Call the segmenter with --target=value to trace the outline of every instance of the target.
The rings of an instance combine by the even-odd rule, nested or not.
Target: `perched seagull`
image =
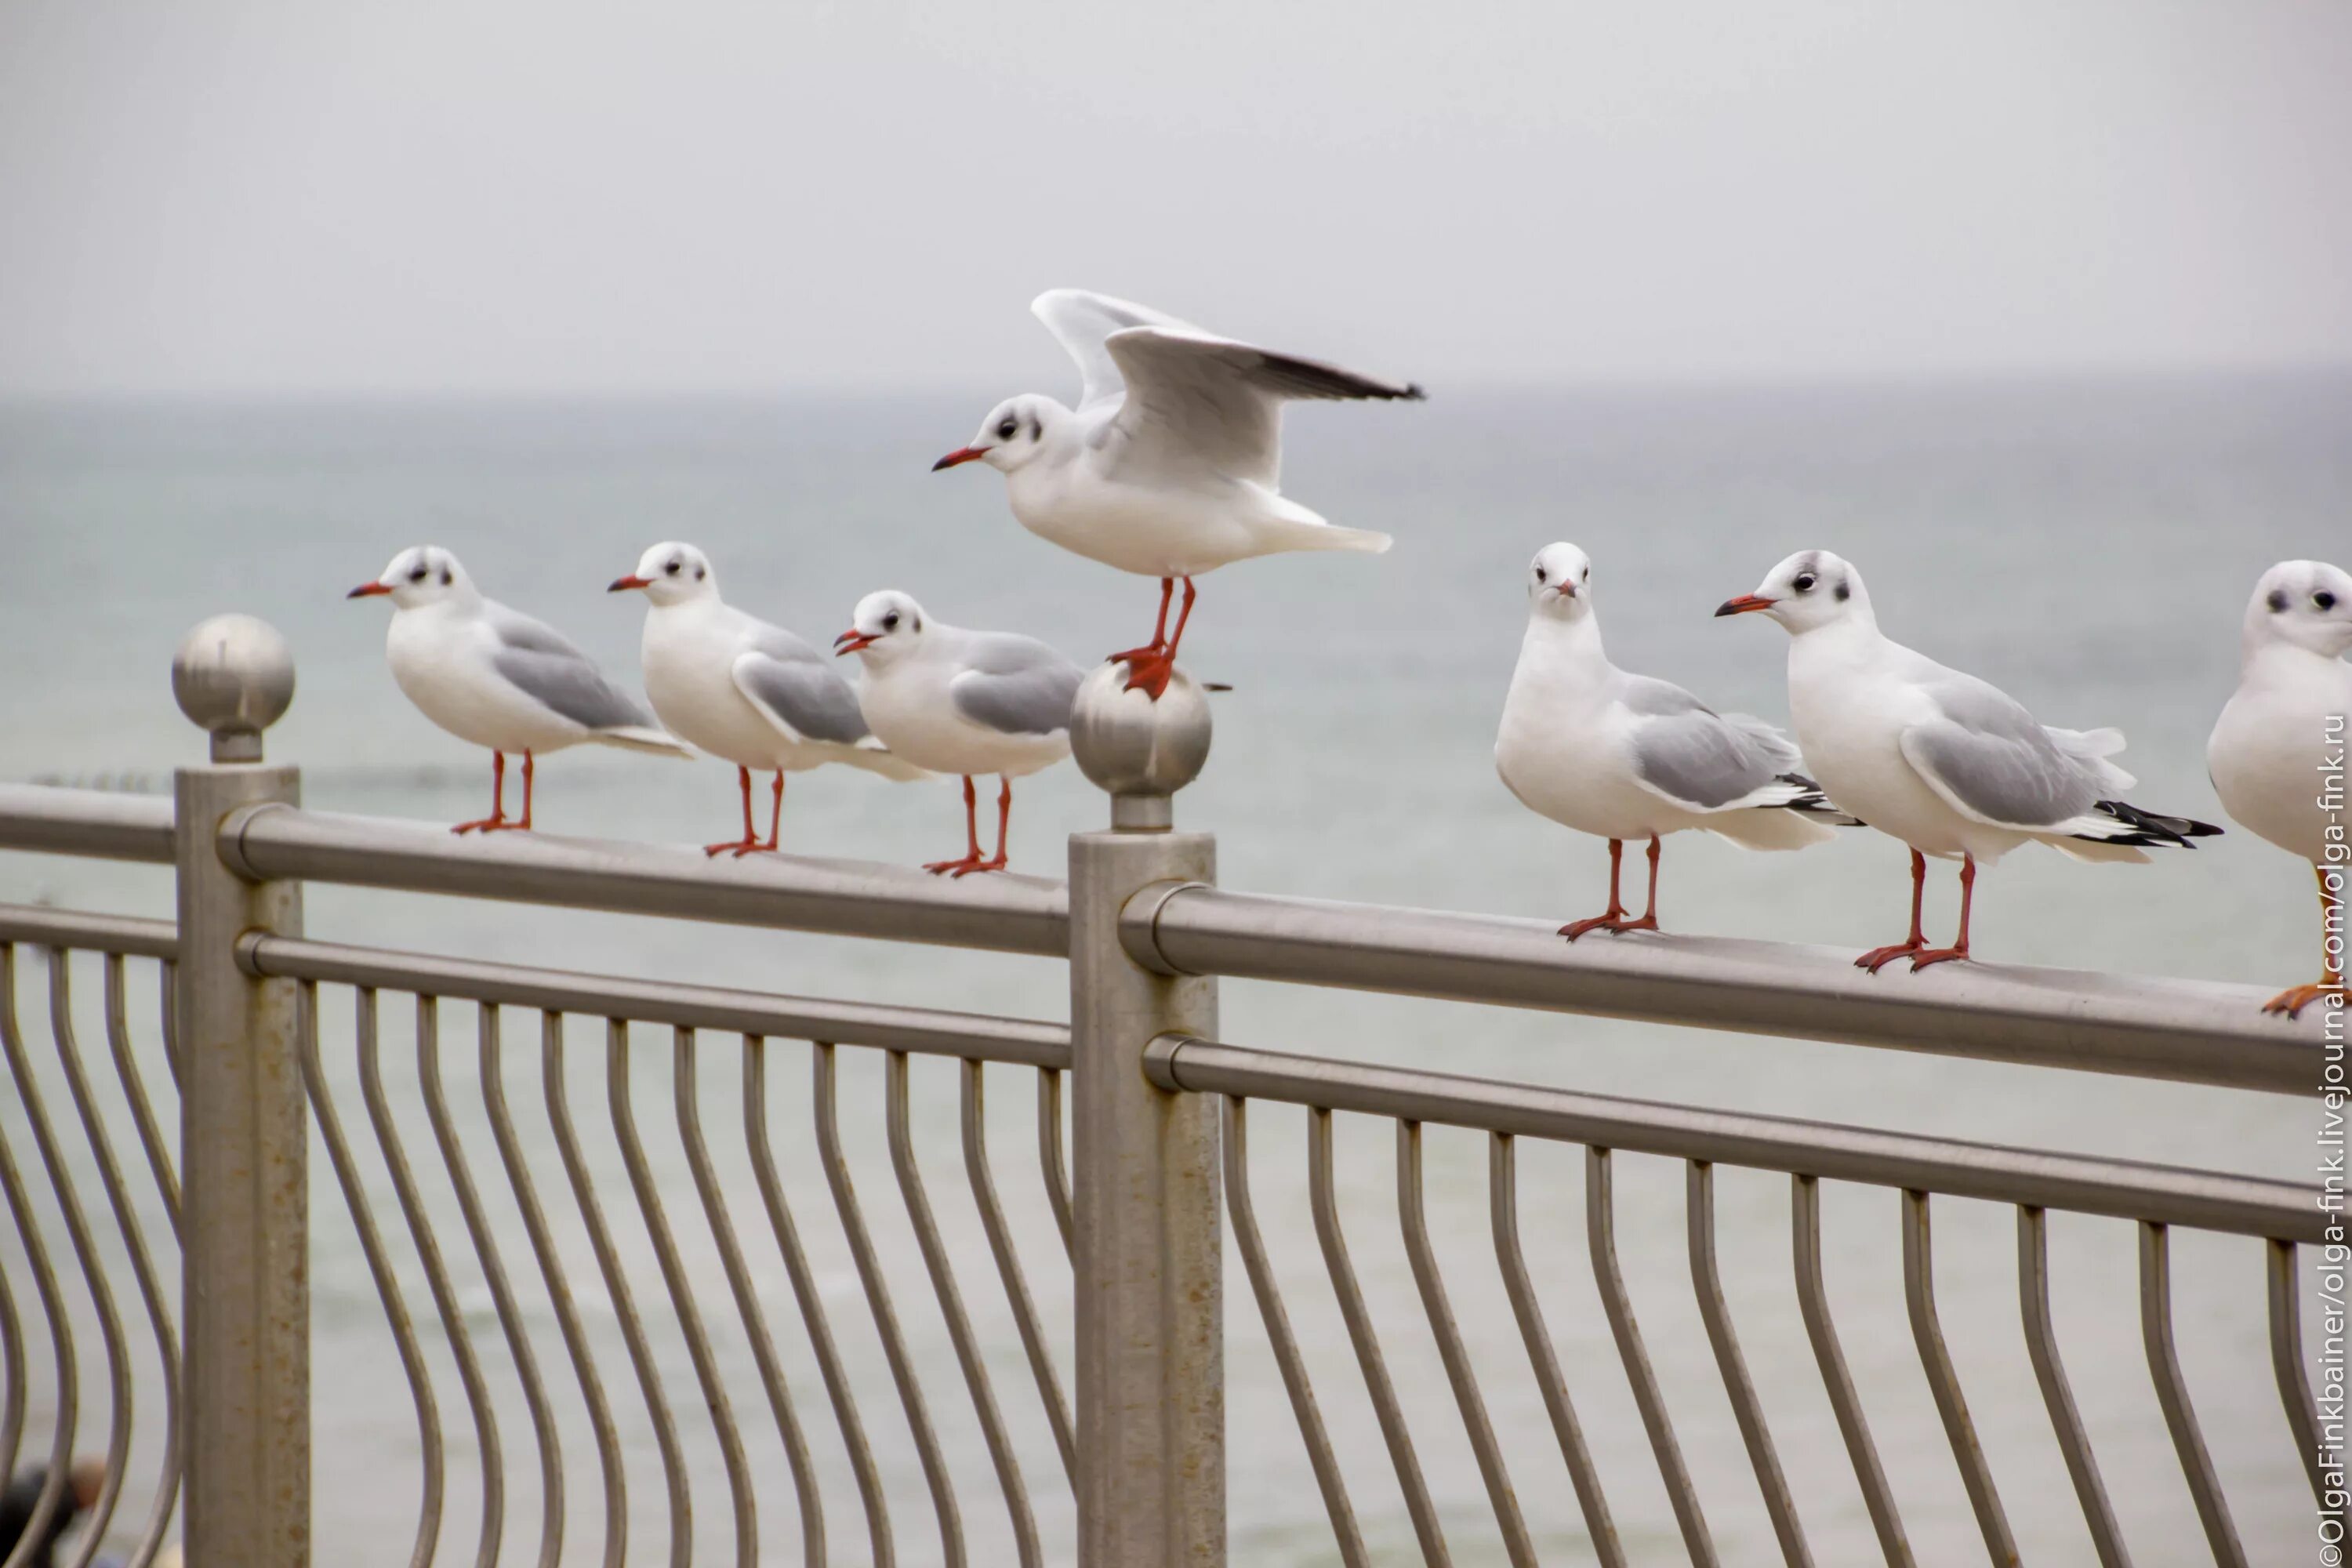
[[[926,870],[956,876],[1004,868],[1013,779],[1036,772],[1069,755],[1071,707],[1083,675],[1076,666],[1040,641],[1013,634],[969,630],[938,623],[907,594],[886,590],[868,595],[856,605],[852,626],[835,640],[836,655],[856,652],[866,668],[859,701],[874,733],[898,758],[931,771],[962,775],[969,848],[964,858],[927,864]],[[978,837],[974,774],[1000,774],[998,841],[994,857],[983,859]]]
[[[1497,773],[1520,802],[1545,817],[1610,841],[1610,900],[1604,913],[1561,927],[1570,942],[1591,931],[1654,931],[1661,840],[1665,834],[1693,828],[1713,831],[1749,848],[1793,850],[1833,837],[1832,825],[1853,825],[1802,773],[1799,752],[1777,729],[1744,714],[1718,715],[1679,687],[1615,668],[1603,650],[1586,554],[1571,542],[1547,545],[1532,561],[1528,584],[1530,610],[1519,658],[1507,696],[1496,748]],[[1629,920],[1619,893],[1623,840],[1648,838],[1649,901],[1643,916]]]
[[[2343,768],[2348,723],[2352,723],[2352,668],[2343,658],[2352,647],[2352,574],[2323,562],[2290,561],[2273,566],[2260,579],[2244,616],[2241,683],[2222,710],[2208,743],[2209,772],[2223,807],[2235,821],[2315,866],[2322,910],[2323,973],[2319,983],[2292,987],[2270,1000],[2264,1010],[2294,1016],[2321,995],[2345,996],[2341,917],[2347,843]]]
[[[743,818],[742,837],[704,846],[707,856],[777,851],[785,773],[837,762],[906,782],[929,775],[886,752],[867,729],[855,690],[822,652],[801,638],[723,603],[708,556],[692,544],[672,542],[656,544],[643,554],[634,573],[614,581],[607,591],[642,590],[649,600],[641,656],[647,697],[662,723],[689,743],[738,765]],[[771,828],[764,841],[755,835],[751,776],[753,769],[774,772]]]
[[[482,595],[455,555],[441,547],[410,547],[394,557],[380,577],[352,589],[346,597],[390,596],[394,607],[387,637],[388,661],[402,692],[434,723],[461,739],[494,751],[493,815],[453,826],[455,833],[531,829],[534,755],[588,742],[678,757],[691,757],[691,751],[663,731],[642,705],[607,681],[581,650],[546,625]],[[503,806],[505,756],[509,751],[522,753],[523,805],[520,820],[508,820]]]
[[[1792,634],[1788,673],[1790,710],[1799,745],[1831,801],[1911,847],[1912,921],[1906,942],[1866,952],[1855,963],[1872,972],[1906,954],[1915,969],[1968,956],[1974,869],[2029,840],[2048,844],[2078,859],[2147,862],[2144,847],[2179,846],[2221,830],[2188,818],[2154,815],[2113,797],[2136,781],[2105,759],[2124,750],[2125,737],[2115,729],[2081,732],[2042,726],[2013,699],[1979,679],[1943,667],[1881,634],[1859,572],[1833,553],[1809,550],[1783,560],[1754,592],[1724,602],[1717,616],[1761,611]],[[1958,940],[1949,949],[1927,946],[1919,926],[1927,856],[1962,859]]]
[[[1388,535],[1337,526],[1278,493],[1280,405],[1288,400],[1423,399],[1423,390],[1225,339],[1144,307],[1084,290],[1055,289],[1037,297],[1031,308],[1080,366],[1082,393],[1076,410],[1041,394],[1015,396],[992,410],[971,442],[937,460],[934,471],[979,459],[1007,474],[1010,507],[1023,527],[1066,549],[1123,571],[1160,579],[1161,597],[1151,642],[1108,657],[1129,666],[1129,688],[1163,693],[1196,595],[1192,577],[1235,561],[1277,552],[1311,550],[1387,551]],[[1185,590],[1175,632],[1168,633],[1168,610],[1178,578]]]

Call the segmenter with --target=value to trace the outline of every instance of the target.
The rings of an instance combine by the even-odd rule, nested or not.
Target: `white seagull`
[[[2315,867],[2322,913],[2323,971],[2320,982],[2292,987],[2268,1001],[2264,1010],[2293,1016],[2322,995],[2344,996],[2341,915],[2348,827],[2343,770],[2352,711],[2352,668],[2343,658],[2352,647],[2352,575],[2329,563],[2291,560],[2273,566],[2259,581],[2244,616],[2241,682],[2222,711],[2208,742],[2208,772],[2231,818]]]
[[[1078,363],[1083,380],[1076,409],[1043,395],[1022,395],[996,405],[970,444],[937,460],[934,471],[978,459],[1005,473],[1010,507],[1023,527],[1066,549],[1119,570],[1160,579],[1161,595],[1152,640],[1108,658],[1129,665],[1129,688],[1163,692],[1196,595],[1192,577],[1233,562],[1276,552],[1319,550],[1383,552],[1391,542],[1382,533],[1338,527],[1278,492],[1280,406],[1286,400],[1421,400],[1423,390],[1221,337],[1148,308],[1079,289],[1048,290],[1031,309]],[[1168,633],[1168,606],[1179,578],[1185,591],[1175,631]]]
[[[2114,797],[2135,780],[2105,759],[2124,750],[2124,736],[2113,728],[2082,732],[2042,726],[2015,700],[1983,680],[1942,666],[1882,635],[1859,572],[1833,553],[1809,550],[1780,562],[1755,592],[1727,600],[1715,614],[1764,613],[1791,633],[1788,686],[1793,727],[1806,761],[1832,802],[1912,848],[1912,921],[1906,941],[1864,953],[1856,964],[1874,973],[1897,957],[1910,956],[1914,969],[1968,956],[1974,869],[2029,840],[2048,844],[2078,859],[2146,861],[2145,846],[2182,846],[2221,829],[2190,819],[2154,815]],[[1949,948],[1928,947],[1919,927],[1927,856],[1962,860],[1958,940]]]
[[[1749,848],[1793,850],[1833,837],[1832,824],[1853,825],[1802,773],[1798,750],[1780,731],[1747,714],[1718,715],[1678,686],[1617,668],[1603,651],[1587,555],[1574,544],[1558,542],[1538,552],[1529,567],[1528,626],[1502,713],[1496,750],[1496,771],[1516,797],[1538,815],[1610,841],[1610,896],[1605,912],[1560,928],[1570,942],[1591,931],[1655,931],[1657,879],[1663,836],[1685,829],[1710,830]],[[1641,918],[1629,920],[1619,892],[1623,840],[1648,839],[1649,900]]]
[[[390,596],[395,608],[387,633],[387,658],[397,684],[412,702],[439,728],[494,752],[493,815],[456,826],[453,832],[531,829],[534,756],[587,742],[677,757],[691,757],[692,751],[664,731],[642,705],[609,682],[583,651],[546,625],[482,595],[454,553],[428,544],[397,553],[378,578],[351,590],[346,597]],[[509,751],[522,753],[523,805],[520,820],[509,820],[502,806],[505,756]]]
[[[1015,634],[969,630],[937,623],[907,594],[887,590],[868,595],[856,605],[852,626],[835,640],[836,654],[857,653],[866,669],[859,701],[874,733],[898,758],[934,772],[962,775],[969,850],[962,858],[929,863],[925,869],[956,876],[1004,868],[1013,779],[1033,773],[1069,755],[1071,709],[1083,672],[1043,642]],[[983,859],[977,833],[975,774],[1000,774],[999,823],[996,854]]]
[[[743,820],[742,837],[704,846],[706,855],[777,852],[785,773],[837,762],[905,782],[929,775],[890,754],[871,736],[854,689],[820,650],[793,634],[723,603],[709,557],[693,544],[667,541],[646,551],[633,573],[611,583],[608,592],[642,590],[649,602],[641,649],[646,695],[660,722],[689,743],[738,766]],[[771,827],[764,842],[755,834],[751,776],[753,769],[774,772]]]

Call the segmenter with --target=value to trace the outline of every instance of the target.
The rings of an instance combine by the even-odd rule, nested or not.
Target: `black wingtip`
[[[2134,835],[2103,841],[2131,844],[2137,847],[2193,847],[2190,839],[2220,836],[2225,831],[2221,827],[2197,820],[2152,813],[2124,801],[2096,801],[2095,809],[2137,830]]]
[[[1409,401],[1424,401],[1428,398],[1425,389],[1418,383],[1408,384],[1400,396],[1401,400]]]

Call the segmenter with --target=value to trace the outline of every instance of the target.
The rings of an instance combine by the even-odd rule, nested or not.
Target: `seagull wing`
[[[1956,812],[1979,823],[2024,832],[2049,832],[2092,810],[2098,799],[2098,777],[2089,761],[2063,751],[2021,704],[1988,683],[1954,672],[1944,672],[1944,678],[1927,689],[1938,717],[1906,728],[1898,739],[1901,752],[1927,785]]]
[[[1079,408],[1105,400],[1118,400],[1126,391],[1119,368],[1107,351],[1106,341],[1115,331],[1139,326],[1161,326],[1187,331],[1198,331],[1179,320],[1140,305],[1082,289],[1056,289],[1039,295],[1031,305],[1034,312],[1077,363],[1083,379]]]
[[[584,652],[548,626],[503,605],[488,602],[484,605],[485,618],[497,642],[490,659],[497,673],[544,707],[593,731],[637,730],[667,740],[650,710],[606,679]]]
[[[1068,728],[1075,695],[1083,678],[1079,668],[1044,643],[1013,635],[992,634],[976,637],[966,660],[967,668],[950,681],[950,696],[959,714],[973,722],[1006,734],[1047,735]]]
[[[739,656],[730,668],[734,686],[771,723],[790,739],[856,744],[869,735],[855,690],[837,670],[801,638],[772,628],[753,648]]]
[[[1650,792],[1689,810],[1709,812],[1747,805],[1780,804],[1788,792],[1786,778],[1801,765],[1794,747],[1772,727],[1743,715],[1720,716],[1677,686],[1650,678],[1630,675],[1622,699],[1636,717],[1630,734],[1638,782]]]

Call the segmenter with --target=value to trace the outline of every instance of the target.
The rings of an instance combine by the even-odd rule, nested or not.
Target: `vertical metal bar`
[[[1040,1568],[1042,1560],[1028,1494],[973,1335],[913,1155],[908,1122],[908,1091],[907,1053],[893,1050],[886,1053],[886,1122],[888,1151],[904,1202],[1005,1500],[1022,1568]]]
[[[1349,1256],[1338,1213],[1332,1178],[1332,1113],[1325,1108],[1308,1107],[1310,1207],[1328,1274],[1421,1548],[1429,1568],[1447,1568],[1450,1553],[1372,1324]]]
[[[1066,1479],[1075,1486],[1076,1469],[1074,1436],[1069,1410],[992,1181],[986,1150],[983,1063],[967,1058],[961,1062],[961,1105],[963,1148],[967,1174],[1039,1394],[1061,1456]]]
[[[177,1002],[177,963],[168,961],[162,963],[159,992],[162,1034],[166,1065],[173,1081],[175,1095],[184,1093],[179,1041]]]
[[[2128,1568],[2129,1559],[2060,1360],[2050,1307],[2046,1212],[2033,1205],[2018,1206],[2019,1281],[2024,1331],[2035,1373],[2102,1568]]]
[[[2217,1563],[2226,1568],[2246,1568],[2247,1561],[2203,1440],[2178,1362],[2174,1344],[2170,1302],[2168,1226],[2143,1222],[2140,1227],[2140,1284],[2143,1334],[2151,1377],[2204,1531]]]
[[[1426,1314],[1500,1530],[1507,1553],[1515,1568],[1535,1568],[1536,1554],[1477,1384],[1475,1372],[1454,1321],[1429,1238],[1423,1190],[1422,1130],[1418,1121],[1397,1121],[1397,1190],[1402,1238]]]
[[[1037,1068],[1037,1107],[1040,1166],[1050,1205],[1065,1244],[1066,1255],[1075,1259],[1074,1223],[1064,1142],[1063,1113],[1063,1073],[1056,1068]]]
[[[835,1047],[813,1041],[814,1116],[820,1160],[906,1415],[940,1524],[943,1555],[949,1568],[962,1568],[965,1559],[961,1518],[954,1492],[868,1232],[840,1148]]]
[[[398,1204],[425,1273],[428,1289],[458,1373],[478,1439],[483,1493],[476,1561],[478,1568],[491,1568],[498,1559],[503,1524],[503,1466],[499,1432],[470,1333],[446,1266],[437,1237],[424,1205],[383,1084],[373,992],[362,990],[356,1015],[356,1047],[362,1097]],[[436,1028],[436,1007],[432,997],[415,998],[416,1036],[421,1052],[424,1039]]]
[[[677,1030],[674,1068],[674,1096],[681,1142],[783,1446],[793,1479],[801,1520],[803,1563],[821,1564],[826,1559],[821,1500],[805,1440],[709,1153],[701,1125],[698,1099],[697,1035],[690,1029]]]
[[[524,1395],[541,1465],[542,1517],[540,1568],[553,1568],[560,1560],[564,1519],[562,1452],[536,1357],[478,1192],[470,1166],[449,1115],[441,1068],[436,1012],[420,1012],[418,1075],[427,1118],[456,1195],[462,1218],[481,1268]],[[485,1004],[478,1009],[479,1029],[485,1036],[496,1030],[496,1006]]]
[[[411,1568],[429,1568],[436,1552],[442,1514],[445,1461],[437,1405],[406,1304],[369,1202],[362,1178],[324,1077],[319,1050],[315,985],[305,983],[298,992],[301,1067],[316,1125],[326,1148],[381,1301],[412,1396],[417,1421],[423,1474],[419,1522],[410,1558]],[[375,1026],[376,993],[361,989],[354,995],[362,1038],[372,1040]]]
[[[154,1177],[176,1240],[181,1229],[180,1193],[177,1176],[134,1058],[126,1009],[124,961],[121,954],[107,954],[105,971],[105,1016],[111,1057],[125,1093],[146,1158]]]
[[[1794,1268],[1801,1310],[1823,1382],[1888,1568],[1913,1568],[1914,1562],[1897,1510],[1843,1356],[1827,1301],[1822,1260],[1819,1186],[1816,1177],[1801,1174],[1792,1177],[1792,1224]]]
[[[1927,1194],[1907,1189],[1903,1194],[1903,1252],[1906,1300],[1914,1335],[1928,1381],[1990,1560],[1999,1568],[2009,1568],[2018,1561],[2017,1549],[1979,1442],[1940,1328],[1933,1295],[1932,1258]]]
[[[626,1548],[625,1477],[609,1404],[566,1277],[514,1126],[505,1089],[499,1009],[484,1006],[481,1014],[478,1072],[488,1119],[569,1357],[572,1362],[597,1449],[604,1511],[603,1561],[607,1568],[620,1568]],[[561,1030],[560,1015],[541,1013],[542,1037]]]
[[[1708,1528],[1648,1358],[1620,1268],[1614,1238],[1612,1168],[1610,1150],[1589,1146],[1586,1152],[1586,1201],[1589,1251],[1603,1308],[1688,1552],[1698,1568],[1715,1568],[1718,1562]]]
[[[0,1560],[0,1568],[24,1568],[55,1513],[66,1485],[79,1415],[79,1376],[72,1331],[61,1289],[23,1177],[5,1137],[0,1137],[0,1192],[4,1190],[48,1326],[56,1394],[53,1433],[45,1481],[16,1546]],[[16,1032],[15,948],[0,943],[0,1017],[12,1042]],[[17,1394],[15,1414],[21,1426],[21,1384],[11,1384]]]
[[[2273,1368],[2285,1413],[2318,1505],[2323,1510],[2331,1510],[2316,1403],[2305,1368],[2297,1273],[2298,1252],[2294,1242],[2273,1239],[2266,1243],[2269,1310]]]
[[[1088,1460],[1076,1487],[1081,1568],[1202,1568],[1226,1561],[1221,1217],[1215,1100],[1160,1090],[1145,1077],[1142,1059],[1152,1039],[1166,1031],[1215,1037],[1217,983],[1213,976],[1177,977],[1147,971],[1121,945],[1121,911],[1139,890],[1160,881],[1213,881],[1214,839],[1207,835],[1132,830],[1073,835],[1069,841],[1069,969],[1073,1050],[1075,1241],[1077,1442]],[[1166,823],[1164,798],[1116,800],[1113,821]]]
[[[245,881],[224,862],[218,839],[221,821],[242,805],[299,800],[299,774],[292,767],[227,763],[180,769],[175,776],[178,966],[174,990],[181,1079],[184,1367],[187,1380],[185,1547],[191,1561],[250,1568],[300,1568],[309,1562],[310,1507],[307,1173],[308,1139],[294,1029],[294,982],[247,977],[236,963],[235,945],[248,931],[299,936],[302,912],[299,883]]]
[[[664,1394],[656,1362],[578,1141],[570,1110],[563,1065],[562,1019],[553,1015],[542,1031],[542,1077],[547,1109],[560,1155],[652,1423],[663,1469],[669,1509],[669,1563],[672,1568],[689,1568],[693,1553],[690,1490],[673,1416]]]
[[[857,1410],[854,1392],[842,1365],[813,1272],[808,1264],[777,1173],[768,1130],[764,1038],[748,1035],[744,1039],[743,1107],[745,1132],[756,1181],[845,1443],[867,1520],[874,1568],[892,1568],[895,1560],[887,1503]]]
[[[156,1495],[134,1555],[142,1561],[158,1549],[176,1497],[178,1482],[179,1355],[168,1305],[109,1135],[98,1110],[71,1024],[68,956],[60,949],[50,955],[50,1002],[52,1034],[73,1102],[114,1216],[155,1342],[163,1375],[164,1445]],[[118,1418],[108,1458],[108,1473],[100,1496],[82,1521],[83,1543],[75,1563],[80,1568],[94,1558],[120,1497],[131,1425],[126,1362],[126,1384],[117,1391]],[[121,957],[109,953],[104,960],[110,1005],[120,987]],[[110,1021],[118,1011],[110,1005]]]
[[[636,1131],[628,1080],[629,1043],[626,1021],[608,1018],[606,1079],[608,1110],[622,1157],[719,1444],[732,1503],[736,1555],[739,1568],[751,1568],[758,1561],[755,1502],[747,1464],[724,1384],[706,1337],[692,1289],[661,1205],[659,1194]],[[675,1034],[681,1045],[690,1031],[679,1028]]]
[[[1328,1514],[1344,1568],[1370,1568],[1370,1560],[1271,1266],[1254,1211],[1247,1153],[1245,1101],[1228,1098],[1223,1100],[1222,1134],[1225,1195],[1234,1235]]]
[[[1491,1223],[1499,1267],[1531,1364],[1580,1502],[1593,1551],[1603,1568],[1625,1568],[1625,1559],[1591,1456],[1569,1396],[1550,1337],[1527,1266],[1518,1230],[1514,1137],[1496,1132],[1489,1139],[1489,1194]]]
[[[1779,1458],[1742,1354],[1722,1289],[1717,1256],[1712,1163],[1695,1160],[1687,1162],[1685,1190],[1687,1244],[1694,1289],[1702,1318],[1784,1559],[1793,1568],[1809,1568],[1811,1561]]]

